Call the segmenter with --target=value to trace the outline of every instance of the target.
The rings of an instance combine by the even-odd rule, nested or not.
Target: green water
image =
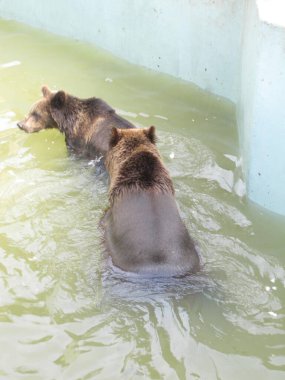
[[[0,21],[0,348],[0,379],[183,379],[220,380],[285,379],[285,235],[285,220],[247,202],[244,195],[233,106],[184,82],[127,64],[89,45],[34,30],[13,22]],[[24,117],[32,103],[39,98],[41,84],[47,84],[54,89],[63,89],[80,97],[98,96],[103,98],[130,120],[140,126],[157,125],[159,148],[174,181],[177,199],[185,223],[200,246],[205,266],[202,273],[190,278],[149,281],[118,272],[106,264],[103,258],[98,225],[103,210],[108,205],[106,177],[95,174],[94,162],[77,159],[67,154],[63,137],[55,129],[29,135],[17,129],[16,122]]]

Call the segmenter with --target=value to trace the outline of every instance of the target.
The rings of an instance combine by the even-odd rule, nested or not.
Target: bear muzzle
[[[18,128],[26,132],[27,133],[35,132],[32,130],[26,125],[24,119],[23,121],[19,121],[17,124]]]
[[[20,129],[24,130],[24,122],[23,121],[19,121],[17,124],[17,125]]]

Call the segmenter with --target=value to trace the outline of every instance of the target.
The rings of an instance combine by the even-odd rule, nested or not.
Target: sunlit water
[[[0,379],[183,379],[222,380],[285,379],[285,270],[285,220],[246,202],[239,153],[233,106],[186,83],[127,64],[89,45],[57,37],[25,27],[13,22],[0,21],[0,357]],[[80,160],[68,155],[63,138],[57,130],[51,130],[29,135],[17,129],[16,122],[24,116],[33,102],[39,97],[41,84],[47,84],[56,89],[64,89],[80,97],[99,96],[106,100],[124,116],[139,126],[157,125],[159,148],[175,184],[177,201],[183,218],[189,230],[200,246],[204,263],[203,272],[189,278],[154,280],[145,279],[123,273],[109,266],[102,254],[101,237],[98,225],[104,210],[108,205],[106,176],[97,174],[93,161]]]

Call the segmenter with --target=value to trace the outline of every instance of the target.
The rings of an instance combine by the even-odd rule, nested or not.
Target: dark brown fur
[[[121,128],[134,128],[134,125],[116,114],[115,110],[102,100],[98,98],[80,99],[70,95],[63,91],[52,92],[45,86],[42,88],[43,98],[34,104],[26,118],[22,121],[18,123],[18,127],[29,133],[36,132],[48,128],[58,128],[65,136],[65,140],[68,148],[78,154],[92,158],[101,155],[105,157],[109,148],[110,134],[113,127],[117,126]]]
[[[153,126],[148,129],[133,129],[127,130],[113,129],[110,140],[110,149],[106,158],[106,166],[109,172],[111,181],[110,185],[109,196],[111,206],[104,217],[103,224],[105,231],[105,241],[106,247],[112,258],[114,264],[124,270],[153,275],[175,275],[198,271],[199,267],[199,257],[195,245],[179,215],[174,196],[174,188],[168,172],[162,162],[158,151],[155,145],[155,130]]]

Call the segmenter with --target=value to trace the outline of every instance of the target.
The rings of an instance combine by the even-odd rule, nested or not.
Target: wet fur
[[[48,128],[57,128],[64,134],[67,147],[77,154],[91,158],[95,158],[99,156],[105,157],[109,149],[109,144],[111,131],[114,126],[122,128],[136,128],[133,124],[116,114],[115,110],[105,102],[98,98],[80,99],[68,94],[64,91],[52,92],[45,86],[42,89],[43,97],[33,106],[28,115],[24,120],[18,123],[19,127],[29,133],[36,132]]]
[[[124,270],[149,275],[162,276],[179,275],[199,270],[199,257],[193,241],[180,217],[174,197],[174,188],[168,172],[162,162],[155,144],[156,139],[154,127],[142,130],[113,130],[110,140],[110,149],[106,158],[106,166],[109,172],[111,181],[109,192],[110,207],[103,220],[105,247],[111,255],[114,264]]]
[[[146,151],[139,151],[132,154],[130,158],[125,162],[123,164],[119,172],[115,183],[110,191],[109,196],[111,203],[113,203],[114,199],[129,191],[141,191],[139,190],[148,191],[153,191],[157,193],[167,193],[174,194],[174,190],[172,182],[165,168],[157,157],[150,152]]]

